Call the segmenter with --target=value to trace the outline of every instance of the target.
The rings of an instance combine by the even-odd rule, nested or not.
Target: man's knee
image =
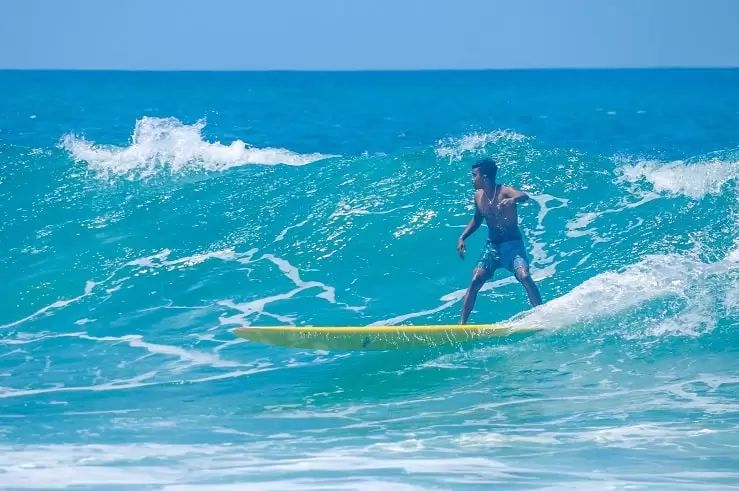
[[[528,267],[520,267],[515,271],[515,275],[519,282],[523,283],[527,283],[531,281],[532,281]]]
[[[489,278],[490,276],[489,272],[483,269],[476,269],[473,274],[473,277],[471,283],[471,288],[474,290],[479,290]]]

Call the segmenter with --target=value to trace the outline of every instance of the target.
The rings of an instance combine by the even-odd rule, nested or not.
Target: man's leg
[[[517,267],[514,274],[517,280],[522,284],[526,291],[530,302],[532,306],[537,306],[542,304],[541,296],[537,286],[530,275],[528,266],[525,262]]]
[[[539,290],[530,275],[528,258],[524,247],[523,240],[508,242],[502,253],[502,259],[507,268],[513,273],[516,279],[520,282],[527,292],[528,298],[533,307],[543,304]]]
[[[492,271],[479,267],[474,270],[473,277],[465,295],[462,310],[461,320],[460,324],[466,324],[467,320],[476,300],[477,294],[486,281],[492,277]]]

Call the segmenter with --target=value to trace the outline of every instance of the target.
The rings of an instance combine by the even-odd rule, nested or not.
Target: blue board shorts
[[[497,269],[502,267],[512,273],[523,267],[528,272],[529,262],[522,240],[518,239],[495,244],[489,241],[485,245],[476,266],[477,269],[482,269],[491,275]]]

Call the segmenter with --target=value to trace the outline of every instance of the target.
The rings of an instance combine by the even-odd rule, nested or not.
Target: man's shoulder
[[[476,189],[474,192],[473,199],[474,209],[479,212],[480,206],[480,200],[482,199],[483,191],[484,190]]]

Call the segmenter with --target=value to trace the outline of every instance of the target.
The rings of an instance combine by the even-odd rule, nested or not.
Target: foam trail
[[[285,227],[275,238],[273,241],[274,242],[282,241],[285,237],[288,231],[292,229],[301,227],[307,224],[309,220],[310,219],[306,219],[296,224]]]
[[[253,314],[267,316],[288,324],[294,325],[294,318],[270,313],[265,311],[266,306],[271,303],[282,300],[288,300],[298,293],[306,288],[297,288],[287,292],[247,302],[238,303],[228,300],[218,301],[219,305],[242,312],[233,316],[225,316],[220,318],[221,325],[228,325],[232,324],[239,325],[247,325],[248,323],[245,318]]]
[[[623,200],[615,208],[611,208],[596,212],[579,213],[576,217],[567,222],[566,226],[567,230],[566,235],[569,237],[577,237],[587,235],[595,235],[592,230],[583,230],[603,215],[610,214],[619,213],[627,209],[635,208],[643,205],[649,202],[661,198],[658,194],[653,192],[649,192],[641,195],[640,199],[635,202],[631,202]]]
[[[67,150],[75,161],[87,163],[89,167],[107,177],[129,175],[144,178],[157,174],[161,169],[168,168],[175,173],[188,169],[212,171],[224,171],[234,167],[250,164],[275,165],[280,164],[299,166],[335,156],[317,153],[301,154],[280,148],[255,148],[238,139],[227,145],[207,142],[203,139],[202,130],[205,126],[205,121],[201,120],[191,125],[184,124],[175,118],[159,118],[145,117],[137,121],[130,146],[124,147],[98,144],[72,134],[64,135],[60,143],[61,147]]]
[[[0,325],[0,329],[13,327],[15,326],[36,318],[41,315],[57,309],[61,309],[69,305],[79,301],[91,294],[97,283],[91,281],[87,281],[84,289],[84,293],[76,297],[66,300],[58,300],[47,306],[41,308],[32,314],[20,319],[7,324]]]
[[[550,211],[568,206],[570,200],[565,198],[561,198],[547,194],[542,194],[538,195],[530,195],[531,198],[538,203],[540,210],[537,216],[537,230],[544,230],[543,220]],[[548,203],[551,201],[555,201],[559,202],[559,206],[548,207]]]
[[[278,301],[291,299],[294,295],[311,288],[319,288],[324,290],[315,296],[325,300],[330,303],[340,305],[349,310],[362,310],[363,306],[352,306],[336,301],[335,288],[318,281],[302,281],[299,270],[287,261],[271,254],[264,254],[260,259],[265,259],[275,264],[278,268],[296,287],[290,291],[242,303],[238,303],[228,300],[219,301],[218,304],[241,312],[241,314],[221,317],[220,321],[222,325],[236,324],[241,325],[247,325],[245,318],[253,314],[271,317],[279,321],[294,325],[294,318],[270,313],[264,310],[268,304]]]
[[[146,342],[141,335],[106,336],[100,337],[91,336],[84,332],[77,332],[73,333],[53,334],[32,337],[25,339],[12,339],[0,341],[0,344],[15,345],[22,345],[46,341],[50,339],[73,338],[96,342],[125,343],[134,348],[141,348],[152,354],[158,354],[176,357],[183,361],[190,362],[194,365],[205,365],[217,368],[225,368],[244,367],[240,363],[223,360],[217,355],[194,350],[188,350],[175,346]]]
[[[161,384],[164,382],[144,382],[158,375],[156,371],[150,371],[131,378],[122,380],[117,380],[97,385],[72,387],[57,387],[34,389],[16,389],[0,386],[0,399],[50,393],[86,391],[98,391],[117,390],[146,387]]]
[[[0,399],[31,396],[40,394],[74,392],[96,392],[124,390],[171,384],[171,381],[155,381],[145,382],[159,375],[157,371],[150,371],[131,378],[111,381],[97,385],[41,388],[37,389],[17,389],[0,386]],[[237,370],[215,375],[187,380],[190,383],[200,383],[252,375],[277,370],[281,368],[262,363],[255,363],[254,367],[243,370]],[[298,368],[308,364],[297,363],[292,366],[287,365],[283,368]]]
[[[194,365],[205,365],[217,368],[221,368],[244,367],[240,363],[223,360],[217,355],[202,352],[193,350],[188,350],[175,346],[152,343],[144,341],[141,335],[126,335],[119,337],[110,336],[100,337],[95,337],[84,334],[76,337],[85,340],[116,343],[123,342],[134,348],[142,348],[152,354],[159,354],[177,357],[182,361],[186,361],[190,362]]]
[[[236,253],[232,247],[228,249],[220,250],[188,256],[179,259],[171,260],[166,259],[173,252],[169,249],[165,249],[158,253],[129,261],[125,266],[136,266],[153,268],[179,266],[190,267],[204,262],[209,259],[218,259],[226,261],[235,261],[243,264],[247,264],[251,262],[253,256],[257,251],[256,247],[242,253]]]
[[[117,268],[106,278],[98,282],[87,280],[82,295],[66,300],[58,300],[21,319],[5,324],[0,324],[0,329],[10,328],[32,320],[52,311],[62,309],[92,295],[95,289],[104,285],[113,279],[120,271],[129,266],[135,266],[154,269],[160,267],[180,267],[184,268],[194,266],[212,258],[228,261],[234,261],[244,264],[250,263],[257,249],[252,249],[242,253],[237,253],[232,249],[228,249],[193,255],[173,260],[165,260],[172,253],[168,248],[159,253],[132,260]],[[121,283],[131,278],[126,277],[113,282],[119,285],[113,288],[108,289],[106,293],[112,293],[119,290]]]
[[[319,298],[323,298],[332,303],[336,303],[335,296],[335,289],[320,282],[305,282],[301,280],[298,269],[285,260],[274,256],[270,254],[265,254],[263,257],[277,265],[281,272],[284,274],[301,289],[317,286],[323,288],[324,292],[318,295]]]

